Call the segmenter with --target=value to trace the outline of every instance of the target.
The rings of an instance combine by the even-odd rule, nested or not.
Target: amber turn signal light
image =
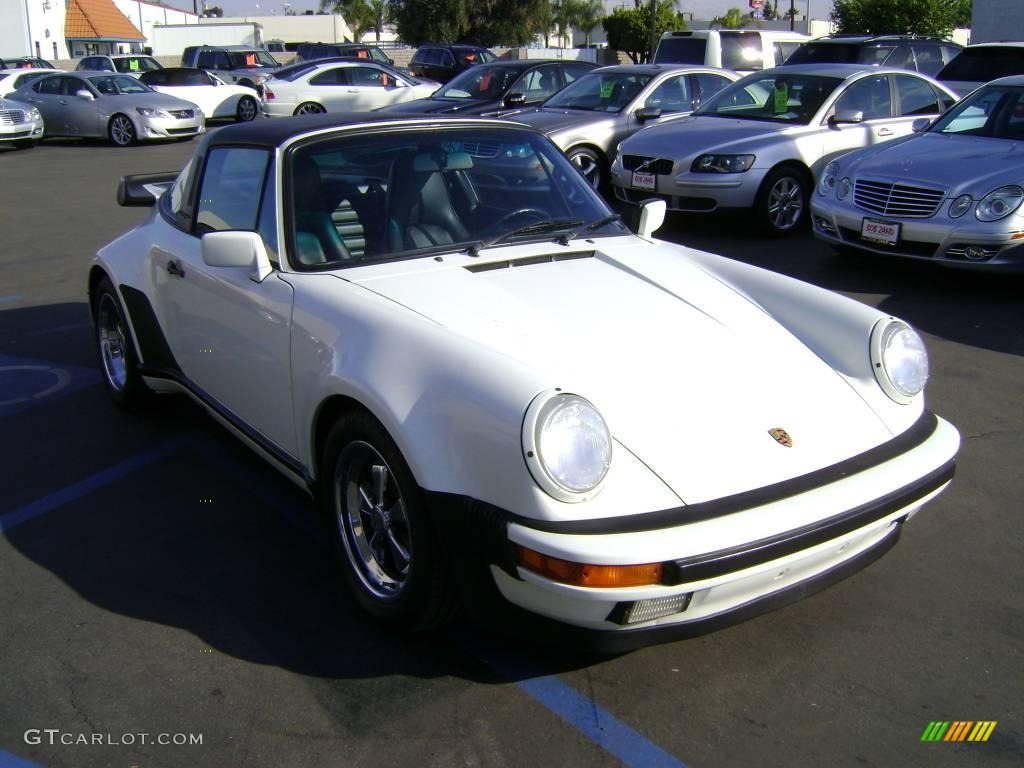
[[[520,565],[533,572],[557,582],[585,587],[605,588],[631,587],[661,584],[663,567],[661,563],[640,564],[619,566],[611,565],[600,565],[577,563],[549,556],[521,546],[517,546],[518,557]]]

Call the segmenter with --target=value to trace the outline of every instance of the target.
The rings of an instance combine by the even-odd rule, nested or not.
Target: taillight
[[[273,100],[275,97],[274,93],[268,88],[264,87],[264,100]]]

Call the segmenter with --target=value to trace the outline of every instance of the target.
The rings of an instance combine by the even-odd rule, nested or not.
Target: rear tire
[[[117,406],[127,410],[135,410],[145,405],[152,395],[152,391],[147,387],[138,371],[138,363],[134,345],[121,303],[110,280],[104,277],[97,285],[94,291],[92,304],[94,312],[94,334],[101,376],[108,395]]]
[[[326,113],[326,109],[319,104],[311,102],[306,102],[299,105],[293,113],[295,116],[313,114],[321,114]]]
[[[254,120],[258,113],[259,109],[256,101],[253,97],[245,95],[239,99],[236,109],[236,119],[240,122],[246,122]]]
[[[378,621],[406,631],[422,631],[440,624],[451,614],[454,599],[446,569],[418,487],[397,446],[382,425],[366,412],[354,411],[341,416],[328,435],[320,467],[320,499],[333,544],[334,553],[345,585],[363,610]]]
[[[118,113],[112,116],[108,124],[108,137],[113,144],[124,147],[134,144],[137,138],[135,128],[129,117],[120,113]]]

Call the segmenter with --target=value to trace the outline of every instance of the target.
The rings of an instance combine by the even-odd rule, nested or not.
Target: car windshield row
[[[929,128],[930,132],[943,134],[985,137],[1016,140],[1024,140],[1024,86],[998,86],[990,85],[975,92],[944,115]]]
[[[808,124],[824,103],[843,81],[839,78],[788,73],[776,70],[761,77],[750,76],[724,89],[695,111],[695,115],[722,117],[797,124]]]
[[[652,79],[652,75],[623,73],[591,73],[580,78],[547,100],[543,106],[547,107],[583,110],[599,112],[619,113],[642,91]]]

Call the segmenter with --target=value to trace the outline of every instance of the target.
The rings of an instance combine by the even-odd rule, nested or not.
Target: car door
[[[539,104],[560,89],[559,69],[557,64],[548,64],[535,67],[524,73],[516,80],[508,90],[508,94],[522,94],[525,98],[525,104]]]
[[[892,76],[895,97],[893,127],[895,137],[911,134],[914,121],[921,118],[934,118],[944,111],[953,102],[950,98],[936,89],[925,79],[908,74]]]
[[[346,69],[348,80],[345,108],[355,111],[367,111],[399,102],[406,93],[404,87],[399,87],[397,79],[380,69],[372,66],[353,66]]]
[[[76,136],[101,136],[105,134],[105,127],[99,115],[104,109],[102,91],[98,91],[84,80],[75,77],[65,76],[64,81],[64,93],[62,103],[65,114],[65,123],[68,134]],[[77,94],[84,91],[92,94],[92,99],[83,98]],[[116,93],[116,88],[112,86],[112,93]]]
[[[296,98],[297,102],[314,101],[323,105],[328,112],[337,112],[351,109],[352,98],[355,94],[354,87],[350,93],[348,73],[348,66],[337,66],[317,72],[308,79],[308,90],[304,88],[297,88]]]
[[[276,253],[277,241],[273,161],[269,149],[231,146],[210,149],[196,195],[194,220],[187,225],[188,233],[174,230],[165,247],[154,247],[149,254],[149,273],[154,286],[156,310],[174,358],[191,386],[223,415],[245,425],[289,455],[295,456],[295,439],[291,409],[291,383],[289,361],[292,290],[276,270],[260,282],[253,281],[250,267],[210,267],[201,258],[201,237],[214,231],[243,230],[260,232],[271,253]]]
[[[832,159],[851,150],[873,145],[896,138],[903,131],[894,117],[889,77],[885,75],[871,75],[848,84],[839,95],[829,113],[827,126],[820,126],[817,135],[820,140],[820,157],[811,167],[815,173]],[[860,121],[848,121],[844,119],[859,114]]]
[[[31,94],[25,99],[38,109],[43,118],[46,136],[66,135],[66,114],[61,103],[63,98],[62,92],[64,76],[60,75],[52,75],[41,79],[32,86]]]

